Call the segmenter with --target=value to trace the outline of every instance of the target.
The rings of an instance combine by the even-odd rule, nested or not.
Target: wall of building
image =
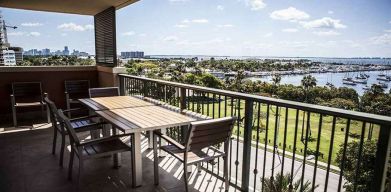
[[[42,83],[42,87],[43,91],[48,93],[50,98],[55,101],[56,105],[60,107],[60,108],[64,108],[65,104],[64,83],[65,80],[90,80],[91,87],[98,87],[99,85],[98,75],[97,71],[96,66],[88,66],[66,67],[49,67],[41,66],[39,67],[0,67],[0,116],[4,117],[0,119],[2,121],[6,121],[10,120],[11,106],[10,95],[12,91],[12,87],[11,86],[12,82],[19,82],[38,81]]]

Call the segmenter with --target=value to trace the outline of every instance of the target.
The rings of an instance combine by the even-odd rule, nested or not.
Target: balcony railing
[[[238,119],[232,136],[229,161],[230,184],[243,191],[265,191],[271,182],[282,178],[276,178],[278,173],[288,174],[286,186],[276,186],[282,188],[286,187],[292,190],[296,187],[300,189],[306,188],[306,181],[310,184],[307,188],[313,191],[346,191],[345,184],[350,186],[349,191],[360,191],[363,184],[360,179],[362,174],[367,173],[368,170],[363,170],[364,164],[371,163],[363,160],[372,152],[375,157],[372,167],[373,178],[369,179],[370,191],[384,191],[386,186],[387,171],[389,163],[391,121],[390,117],[376,115],[278,99],[223,90],[126,75],[119,75],[121,95],[140,95],[153,98],[185,110],[193,111],[214,118],[237,115]],[[222,177],[222,159],[202,165],[203,168],[218,177]],[[179,126],[167,130],[167,132],[181,141],[187,129]],[[367,141],[376,142],[376,152],[369,151],[364,148]],[[356,143],[353,153],[353,161],[348,155],[352,149],[348,147],[352,142]],[[353,167],[354,171],[349,172],[350,178],[346,180],[347,167]]]

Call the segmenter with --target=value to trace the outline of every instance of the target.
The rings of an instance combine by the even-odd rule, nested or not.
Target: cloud
[[[67,36],[67,33],[61,33],[61,36]]]
[[[215,8],[217,8],[217,10],[223,11],[224,10],[224,6],[220,5],[219,5]]]
[[[11,36],[32,36],[36,37],[41,35],[41,33],[37,32],[11,32],[6,35]]]
[[[44,25],[41,23],[35,22],[37,23],[26,22],[28,23],[22,23],[21,26],[28,27],[36,27]]]
[[[387,29],[389,30],[383,30],[387,33],[391,33],[391,29]]]
[[[148,35],[144,33],[142,33],[138,35],[141,37],[146,37]]]
[[[373,44],[382,44],[391,45],[391,34],[389,33],[387,33],[379,36],[371,37],[370,40]]]
[[[195,23],[207,23],[210,22],[206,19],[194,19],[190,22]]]
[[[222,25],[217,25],[217,27],[222,28],[231,28],[235,26],[231,24],[224,24]]]
[[[27,36],[36,36],[34,37],[39,36],[42,34],[38,32],[31,32],[27,34],[29,35]]]
[[[162,41],[173,42],[178,40],[178,37],[174,36],[168,36],[162,39],[164,40]]]
[[[124,36],[132,36],[136,34],[134,31],[128,31],[130,32],[125,32],[121,34]]]
[[[266,3],[265,5],[264,0],[247,0],[247,4],[252,8],[250,9],[256,11],[262,9],[266,7]]]
[[[187,40],[184,40],[177,43],[177,45],[186,46],[199,46],[212,45],[219,44],[231,41],[231,39],[229,38],[216,38],[212,39],[203,41],[196,41],[192,42]]]
[[[180,28],[187,28],[188,26],[189,25],[182,24],[178,24],[173,27]]]
[[[292,33],[297,32],[298,32],[298,29],[294,28],[285,28],[287,29],[283,29],[282,32]]]
[[[57,26],[57,28],[62,30],[65,31],[75,31],[79,32],[83,31],[92,30],[94,28],[93,25],[89,24],[82,26],[84,25],[80,25],[70,22],[72,23],[64,23],[60,25]]]
[[[331,30],[329,31],[320,31],[312,32],[315,34],[319,36],[334,36],[339,35],[341,34],[335,31]]]
[[[334,11],[330,10],[329,9],[328,14],[334,14]]]
[[[309,29],[315,28],[332,29],[337,29],[346,28],[347,26],[343,24],[342,24],[340,20],[334,19],[327,17],[323,17],[323,18],[311,21],[305,22],[300,22],[303,27]]]
[[[25,34],[24,32],[10,32],[6,34],[9,36],[21,36]]]
[[[290,8],[274,11],[270,14],[270,16],[272,19],[281,20],[296,21],[300,20],[304,20],[310,18],[310,15],[303,11],[297,9],[293,7],[288,7]]]
[[[273,33],[271,32],[267,33],[263,36],[265,37],[269,37],[273,36]]]

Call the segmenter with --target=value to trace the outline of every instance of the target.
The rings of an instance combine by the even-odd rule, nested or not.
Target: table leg
[[[153,131],[148,131],[148,148],[151,149],[153,148]]]
[[[121,154],[119,153],[113,155],[113,160],[114,168],[119,168],[121,165]],[[108,126],[112,127],[112,131],[113,135],[116,135],[117,133],[117,129],[111,125]]]
[[[164,150],[159,150],[159,157],[163,157],[167,156],[167,152],[163,151]],[[160,146],[164,146],[168,144],[167,143],[164,139],[160,139]],[[166,134],[167,130],[164,128],[160,130],[162,131],[161,132],[162,134]]]
[[[141,144],[141,133],[139,132],[135,132],[132,139],[132,173],[133,187],[138,187],[142,185],[142,163]]]
[[[90,131],[91,139],[95,139],[100,137],[100,130],[92,130]],[[89,110],[89,115],[93,115],[96,113],[92,110]],[[97,122],[99,121],[99,118],[92,118],[92,121]]]

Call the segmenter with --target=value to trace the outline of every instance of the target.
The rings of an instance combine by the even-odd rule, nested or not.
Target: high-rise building
[[[144,52],[140,51],[133,51],[129,52],[121,52],[121,57],[125,59],[128,58],[144,58]]]
[[[50,49],[46,48],[44,49],[42,49],[42,55],[45,56],[49,56],[50,54]]]
[[[65,46],[63,51],[62,54],[63,55],[69,55],[70,52],[69,51],[68,46]]]
[[[3,53],[4,65],[9,66],[14,66],[16,65],[16,61],[15,54],[14,50],[2,50]]]
[[[21,64],[23,60],[23,48],[19,47],[10,47],[9,49],[14,51],[15,55],[15,58],[16,64]]]

